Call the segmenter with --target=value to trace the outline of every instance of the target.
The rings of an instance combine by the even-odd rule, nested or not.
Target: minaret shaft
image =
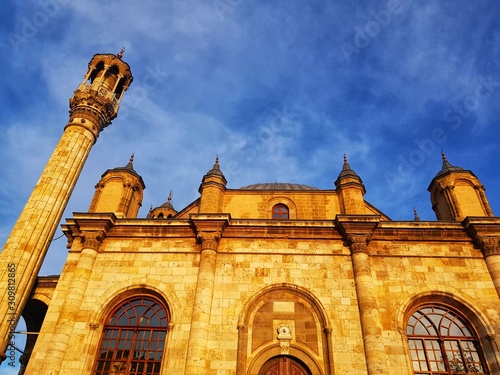
[[[0,256],[2,283],[0,290],[5,289],[8,279],[5,274],[10,264],[15,266],[15,295],[14,304],[9,304],[9,296],[6,290],[1,292],[0,299],[2,322],[12,318],[17,322],[26,303],[39,271],[53,236],[78,178],[95,140],[94,134],[82,127],[69,124],[55,149],[11,233]],[[9,325],[1,324],[0,329],[2,341],[2,348],[4,352],[9,341]]]
[[[123,95],[133,79],[128,65],[120,59],[123,51],[117,56],[110,54],[96,54],[91,60],[83,82],[79,86],[70,100],[70,119],[61,138],[16,223],[0,255],[0,318],[2,323],[0,327],[0,364],[6,357],[6,352],[10,339],[28,299],[58,224],[60,221],[89,153],[99,134],[116,116]]]

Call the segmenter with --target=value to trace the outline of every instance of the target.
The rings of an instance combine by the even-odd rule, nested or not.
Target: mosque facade
[[[175,209],[171,198],[149,212],[146,218],[137,217],[146,184],[130,160],[127,166],[106,170],[97,184],[90,208],[67,219],[62,229],[68,241],[68,256],[60,276],[37,276],[47,248],[88,154],[100,131],[116,116],[122,96],[134,78],[120,54],[94,55],[84,80],[70,100],[70,118],[63,135],[1,254],[2,366],[8,366],[12,325],[23,315],[29,334],[19,373],[38,375],[86,374],[93,375],[189,375],[202,374],[225,375],[361,375],[500,374],[500,218],[494,216],[487,199],[484,187],[472,171],[452,165],[445,156],[428,188],[436,221],[420,221],[416,213],[413,221],[394,221],[364,199],[365,185],[345,158],[331,189],[326,190],[295,183],[260,183],[235,189],[229,188],[218,158],[200,181],[199,198],[184,208]],[[8,276],[14,274],[17,288],[9,290]]]

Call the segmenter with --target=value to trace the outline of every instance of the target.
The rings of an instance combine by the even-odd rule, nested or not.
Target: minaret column
[[[91,131],[84,127],[70,123],[68,124],[64,133],[24,208],[9,237],[0,256],[0,262],[2,275],[8,264],[14,264],[16,268],[16,275],[15,311],[7,311],[7,293],[1,293],[0,302],[2,321],[6,321],[8,317],[14,317],[17,322],[33,286],[49,245],[74,187],[96,137]],[[0,334],[1,340],[0,351],[4,352],[8,344],[7,333],[7,325],[0,325]],[[7,282],[6,274],[2,279],[0,290]]]
[[[95,55],[89,64],[89,73],[85,76],[90,78],[91,82],[84,81],[78,88],[70,100],[70,118],[63,134],[15,225],[0,255],[0,322],[11,321],[11,324],[0,324],[0,362],[5,358],[5,352],[9,342],[9,331],[11,326],[15,326],[28,299],[56,229],[90,151],[100,133],[117,115],[119,104],[115,96],[124,92],[133,79],[128,65],[120,59],[121,55],[105,54],[107,55]],[[120,88],[118,93],[100,88],[100,81],[94,70],[101,66],[105,62],[112,62],[118,71],[128,78]],[[8,276],[15,267],[15,295],[8,296]]]
[[[228,220],[228,215],[192,215],[191,217],[197,230],[196,238],[201,247],[198,276],[195,293],[190,333],[188,344],[188,351],[185,372],[186,375],[198,375],[208,373],[210,366],[208,351],[209,330],[215,280],[218,244]],[[218,219],[213,216],[219,216]]]

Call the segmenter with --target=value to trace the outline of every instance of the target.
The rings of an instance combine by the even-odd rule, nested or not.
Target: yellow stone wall
[[[250,219],[272,219],[272,209],[275,204],[282,203],[287,205],[290,211],[290,219],[325,220],[332,217],[332,220],[339,211],[338,197],[334,191],[325,191],[312,193],[307,191],[276,192],[270,191],[255,191],[247,192],[243,190],[228,190],[225,195],[223,212],[230,212],[232,217]]]
[[[118,199],[122,196],[124,188],[124,182],[121,177],[109,180],[106,185],[106,189],[103,189],[100,195],[96,205],[95,212],[117,212],[120,201]]]
[[[499,343],[494,333],[500,330],[500,253],[500,220],[496,218],[467,218],[463,221],[394,222],[363,199],[364,187],[357,178],[344,178],[335,190],[270,190],[226,189],[224,177],[213,170],[204,177],[200,190],[201,197],[170,219],[134,219],[96,210],[77,214],[62,227],[71,244],[69,256],[51,300],[45,320],[29,363],[27,374],[92,374],[104,326],[114,307],[127,298],[136,295],[147,295],[157,298],[167,306],[170,320],[161,371],[165,375],[257,375],[269,359],[284,355],[294,358],[314,374],[391,375],[413,375],[406,333],[406,320],[412,309],[425,302],[446,304],[463,313],[477,334],[491,373],[500,373]],[[474,191],[454,180],[456,197],[434,190],[444,216],[455,209],[449,202],[475,213],[476,202],[470,196]],[[272,210],[275,204],[285,204],[289,209],[289,220],[272,220]],[[108,199],[118,203],[127,193],[107,184]],[[277,331],[285,326],[286,335]]]
[[[306,220],[284,221],[231,219],[223,232],[218,244],[214,287],[209,320],[209,331],[206,343],[209,355],[207,369],[202,373],[218,375],[235,375],[239,356],[244,358],[244,373],[260,364],[267,352],[279,354],[279,343],[275,330],[279,323],[291,324],[293,335],[290,353],[312,367],[317,366],[325,373],[331,355],[331,374],[367,374],[362,330],[350,250],[332,220]],[[168,335],[161,374],[185,374],[186,361],[200,257],[200,248],[189,220],[117,220],[101,244],[77,315],[64,317],[66,324],[73,325],[70,345],[61,360],[62,374],[91,374],[104,323],[113,307],[127,296],[144,293],[161,298],[169,307],[172,325]],[[420,298],[466,306],[475,312],[488,327],[482,329],[482,344],[488,345],[484,332],[500,331],[500,301],[481,252],[475,248],[459,223],[387,222],[378,224],[367,247],[376,299],[382,327],[381,338],[389,369],[386,374],[411,375],[412,371],[405,336],[405,312]],[[56,344],[54,338],[61,320],[59,314],[71,291],[68,287],[81,253],[82,244],[75,240],[52,300],[46,319],[30,362],[29,374],[49,374],[55,363],[46,364],[44,357]],[[306,306],[308,313],[270,316],[268,293],[274,293],[270,301],[281,301],[283,306]],[[242,194],[243,201],[262,208],[268,199],[254,194]],[[298,214],[313,198],[299,202],[299,194],[291,194],[296,203]],[[316,337],[317,343],[308,342],[300,328],[308,326],[310,339]],[[329,194],[319,194],[318,202],[333,198]],[[256,314],[260,310],[268,313],[267,317]],[[325,336],[325,327],[331,331],[330,337]]]

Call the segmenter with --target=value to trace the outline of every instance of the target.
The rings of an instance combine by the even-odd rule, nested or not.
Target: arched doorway
[[[312,375],[308,368],[304,364],[293,358],[289,356],[278,356],[268,360],[264,364],[260,370],[258,375]]]

